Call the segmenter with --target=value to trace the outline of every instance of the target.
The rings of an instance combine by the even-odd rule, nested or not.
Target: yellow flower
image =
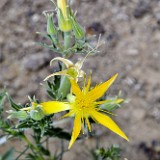
[[[81,69],[84,61],[86,57],[80,61],[79,61],[76,63],[75,64],[70,61],[70,60],[60,57],[58,57],[54,58],[52,61],[51,59],[50,65],[52,65],[52,62],[56,60],[58,60],[64,63],[67,69],[65,69],[61,71],[54,73],[48,76],[43,80],[45,81],[49,79],[49,78],[54,76],[57,75],[64,75],[69,77],[70,78],[76,79],[77,82],[79,76],[80,77],[84,77],[85,75],[84,71],[82,70]]]
[[[75,80],[71,79],[72,93],[76,96],[71,98],[70,97],[71,102],[63,102],[53,101],[45,102],[41,103],[41,105],[45,114],[50,114],[68,110],[70,111],[62,117],[66,117],[74,115],[75,117],[73,130],[71,140],[68,148],[70,149],[80,133],[81,129],[83,129],[84,121],[85,121],[88,127],[89,131],[91,131],[91,125],[89,121],[89,117],[90,117],[97,122],[101,124],[109,129],[122,137],[128,141],[129,141],[127,137],[114,121],[108,116],[100,112],[107,112],[97,107],[99,106],[98,105],[106,103],[108,101],[95,101],[98,99],[103,96],[103,95],[108,89],[114,81],[118,75],[118,73],[111,78],[107,81],[98,85],[92,89],[90,89],[91,77],[88,81],[88,84],[84,86],[82,90],[81,90],[79,86],[76,82]]]

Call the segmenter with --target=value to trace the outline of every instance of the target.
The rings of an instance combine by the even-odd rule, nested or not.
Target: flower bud
[[[70,19],[71,19],[72,27],[74,34],[76,39],[83,39],[85,36],[85,31],[83,27],[77,22],[75,18],[71,16]]]
[[[74,95],[70,94],[67,95],[67,100],[70,102],[75,102],[75,98],[76,98]]]
[[[69,12],[69,6],[67,4],[67,0],[57,0],[58,9],[57,13],[58,17],[58,24],[61,31],[66,32],[70,31],[72,28],[72,26],[69,15],[70,15]]]
[[[31,118],[37,121],[42,119],[42,117],[43,119],[45,115],[43,110],[41,106],[37,106],[35,109],[31,109],[30,114]]]
[[[52,36],[55,35],[57,35],[57,31],[56,27],[53,22],[52,17],[53,17],[53,13],[49,14],[49,13],[44,14],[46,15],[47,21],[47,33]]]
[[[11,118],[16,118],[20,120],[25,120],[28,116],[27,112],[22,110],[21,111],[17,111],[9,110],[10,111],[6,111],[11,115],[8,116],[9,120]]]

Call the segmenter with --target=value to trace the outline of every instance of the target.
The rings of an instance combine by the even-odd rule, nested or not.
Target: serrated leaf
[[[22,107],[23,109],[23,106],[15,103],[11,97],[12,96],[8,95],[8,98],[11,105],[11,107],[17,111],[19,111]]]
[[[1,92],[0,95],[0,110],[2,110],[5,98],[6,98],[6,92]]]
[[[59,51],[52,46],[54,45],[48,45],[45,43],[40,42],[36,42],[37,44],[41,46],[49,49],[55,52],[57,52]]]
[[[52,98],[55,99],[56,98],[52,91],[48,90],[47,91],[48,95]]]
[[[47,128],[45,133],[43,134],[47,136],[47,135],[52,137],[56,137],[61,139],[70,140],[71,138],[71,134],[62,130],[61,128],[57,128],[51,127],[52,128]]]
[[[102,159],[107,160],[120,160],[121,156],[121,150],[119,146],[117,145],[112,145],[111,147],[105,150],[104,148],[97,149],[95,153],[96,153],[96,155]]]
[[[15,127],[18,129],[19,129],[22,128],[20,129],[27,128],[31,128],[31,122],[30,124],[27,120],[25,121],[24,121],[20,123]]]
[[[46,38],[50,41],[52,41],[51,37],[47,34],[39,32],[35,32],[42,37]]]
[[[43,154],[47,156],[51,155],[50,154],[49,150],[45,149],[42,145],[40,148],[40,149]]]

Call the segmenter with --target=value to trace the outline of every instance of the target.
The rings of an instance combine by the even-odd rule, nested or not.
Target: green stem
[[[64,50],[66,50],[70,48],[71,46],[71,32],[64,32]]]
[[[14,159],[17,160],[22,156],[24,156],[25,152],[29,149],[28,145],[22,152],[21,151],[17,158]]]
[[[66,76],[62,76],[61,79],[60,86],[58,90],[58,93],[59,97],[64,98],[65,98],[70,91],[71,85],[68,77]]]
[[[70,91],[71,86],[70,83],[69,78],[66,76],[62,76],[61,79],[60,86],[58,92],[59,97],[63,98],[61,99],[65,98]],[[64,32],[64,54],[66,50],[70,48],[71,42],[71,32]],[[65,67],[63,64],[62,69],[62,70],[66,68]],[[66,52],[66,55],[63,56],[66,58],[68,56]]]
[[[39,147],[37,147],[31,143],[25,135],[21,135],[21,138],[28,144],[29,148],[33,149],[38,155],[40,159],[38,160],[46,160],[42,157],[44,156],[42,155],[40,150],[37,148]]]

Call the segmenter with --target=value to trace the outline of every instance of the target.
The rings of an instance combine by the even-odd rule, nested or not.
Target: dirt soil
[[[123,150],[123,159],[134,160],[160,160],[156,157],[160,152],[157,145],[160,140],[160,0],[88,0],[80,1],[72,5],[78,12],[77,16],[80,23],[88,29],[88,32],[92,32],[96,34],[102,33],[101,42],[106,42],[99,49],[101,52],[93,56],[88,57],[83,68],[88,71],[93,70],[93,84],[107,80],[112,74],[119,73],[119,77],[110,90],[108,94],[116,95],[120,89],[123,97],[129,99],[129,103],[122,108],[116,111],[117,117],[113,117],[116,121],[129,137],[130,141],[129,143],[102,127],[97,128],[103,133],[100,137],[101,147],[107,147],[114,143],[120,145]],[[48,99],[43,88],[40,84],[47,75],[53,71],[49,66],[49,62],[56,54],[33,43],[42,40],[35,33],[38,31],[45,31],[46,24],[45,17],[41,14],[45,10],[52,9],[52,2],[43,0],[1,0],[0,3],[0,88],[6,87],[8,91],[16,101],[24,104],[27,100],[27,95],[34,95],[43,101]],[[77,142],[71,151],[64,156],[64,160],[71,160],[92,159],[86,154],[86,148],[91,148],[94,139],[88,139],[85,143]],[[0,153],[3,153],[11,144],[0,146]],[[76,60],[82,56],[76,55],[72,58]],[[18,147],[24,146],[20,141]],[[51,143],[54,146],[56,142]],[[16,140],[13,144],[18,142]]]

